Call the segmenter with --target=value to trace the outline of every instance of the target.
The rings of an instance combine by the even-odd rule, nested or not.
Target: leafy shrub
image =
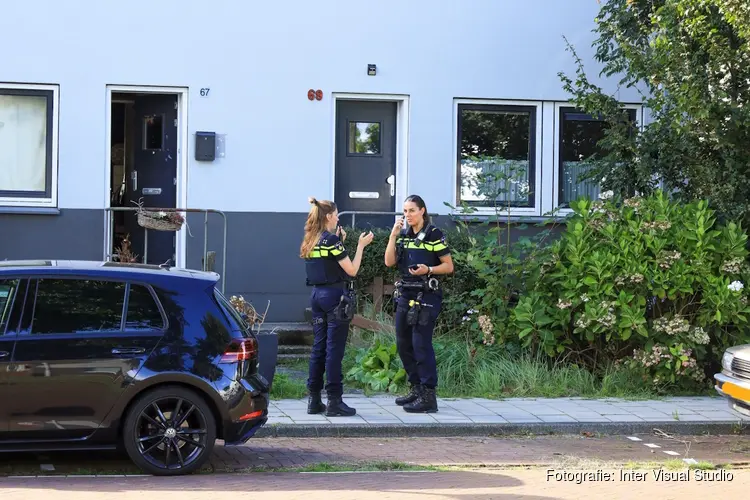
[[[386,391],[394,393],[402,390],[407,382],[406,373],[401,364],[395,343],[386,344],[376,339],[374,345],[367,349],[361,349],[356,358],[354,366],[347,373],[347,378],[353,381],[358,382],[376,391]]]
[[[660,191],[650,197],[603,201],[578,200],[571,205],[574,211],[561,238],[552,243],[540,268],[540,277],[514,310],[511,322],[525,346],[538,348],[551,355],[567,352],[576,361],[592,367],[602,360],[629,357],[622,362],[658,384],[683,384],[704,383],[704,369],[715,364],[726,347],[748,341],[747,316],[750,311],[741,281],[746,274],[747,236],[736,223],[716,226],[714,215],[704,200],[684,205],[671,201]]]

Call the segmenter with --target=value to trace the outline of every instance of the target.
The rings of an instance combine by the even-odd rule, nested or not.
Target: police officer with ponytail
[[[353,283],[361,264],[364,248],[373,241],[373,232],[361,233],[354,258],[350,259],[344,245],[346,234],[338,225],[338,211],[335,202],[310,198],[311,208],[304,229],[304,237],[300,250],[300,257],[306,260],[307,286],[312,286],[311,303],[314,332],[314,341],[309,367],[308,389],[309,393],[308,414],[326,413],[326,416],[353,416],[357,412],[342,401],[343,385],[342,362],[350,323],[353,318],[355,305]],[[324,372],[328,381],[325,387],[327,395],[327,405],[323,405],[321,398]]]
[[[429,413],[438,411],[436,396],[437,370],[435,355],[432,343],[434,327],[442,306],[442,291],[440,285],[440,277],[452,273],[454,268],[452,259],[442,231],[431,224],[424,201],[420,196],[412,195],[407,198],[403,207],[404,217],[397,220],[393,227],[385,253],[385,263],[387,267],[397,266],[400,276],[397,286],[397,299],[395,325],[397,338],[397,348],[411,386],[410,394],[396,399],[395,403],[411,413]]]

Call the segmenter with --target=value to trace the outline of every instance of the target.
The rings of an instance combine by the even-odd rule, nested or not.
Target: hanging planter
[[[137,221],[140,226],[149,229],[161,231],[179,231],[185,222],[184,218],[179,212],[156,211],[151,211],[143,209],[142,204],[138,203],[139,210],[137,212]]]

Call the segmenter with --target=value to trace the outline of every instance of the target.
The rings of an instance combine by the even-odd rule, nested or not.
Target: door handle
[[[135,170],[131,172],[131,176],[132,184],[133,188],[132,189],[134,193],[137,192],[138,181],[137,180],[137,171]]]
[[[395,196],[395,175],[391,174],[386,180],[386,181],[390,186],[390,194],[391,196]]]
[[[6,351],[0,351],[0,358],[4,358],[9,356],[10,353]]]
[[[135,347],[133,348],[113,348],[111,352],[113,353],[111,354],[137,354],[144,353],[146,349],[139,347]]]

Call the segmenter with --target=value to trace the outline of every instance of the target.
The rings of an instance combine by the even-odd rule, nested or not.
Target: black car
[[[197,470],[210,457],[216,438],[228,445],[245,443],[267,421],[269,384],[258,370],[258,341],[249,326],[216,287],[219,276],[214,273],[139,264],[72,261],[4,261],[0,263],[0,451],[49,451],[85,448],[108,449],[122,447],[143,471],[157,475],[186,474]]]

